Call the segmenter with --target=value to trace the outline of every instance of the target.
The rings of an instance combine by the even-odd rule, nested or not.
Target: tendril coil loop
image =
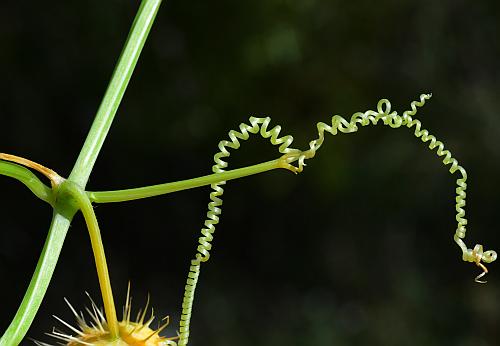
[[[377,111],[369,110],[365,112],[354,113],[349,120],[339,115],[332,116],[330,125],[319,121],[317,125],[318,138],[309,142],[309,149],[303,151],[291,148],[293,137],[289,135],[279,137],[282,128],[278,125],[269,130],[270,117],[260,118],[253,117],[249,119],[250,125],[243,123],[239,125],[239,131],[231,130],[229,134],[229,140],[221,140],[218,146],[219,152],[214,155],[215,164],[211,167],[214,173],[223,172],[228,165],[225,159],[230,156],[229,148],[235,150],[241,146],[240,140],[246,141],[251,134],[258,134],[264,138],[270,139],[271,144],[278,147],[284,167],[296,173],[301,172],[306,165],[305,161],[314,157],[324,141],[325,132],[335,135],[339,133],[352,133],[357,132],[360,126],[377,125],[379,122],[392,128],[406,127],[410,129],[414,128],[413,134],[423,142],[440,158],[451,174],[458,172],[459,176],[456,181],[456,214],[457,228],[454,235],[454,239],[463,252],[462,259],[467,262],[473,262],[484,271],[476,277],[475,282],[486,283],[480,279],[489,272],[483,263],[490,263],[496,260],[497,254],[494,250],[483,251],[482,245],[476,245],[473,250],[468,248],[462,240],[465,236],[467,221],[464,208],[466,203],[467,174],[465,170],[439,140],[427,130],[423,128],[420,120],[414,118],[418,111],[432,95],[428,94],[421,94],[419,101],[410,102],[410,110],[404,111],[401,116],[396,112],[391,110],[391,105],[388,99],[381,99],[377,105]],[[209,260],[215,227],[219,222],[221,211],[224,182],[211,185],[212,190],[206,219],[198,243],[197,252],[191,263],[185,288],[180,325],[179,346],[185,346],[188,342],[190,321],[196,286],[199,278],[201,263]],[[293,162],[297,162],[297,166],[292,166]]]
[[[187,345],[189,337],[189,330],[195,291],[199,276],[201,263],[209,260],[210,256],[211,244],[216,225],[219,223],[219,217],[221,213],[222,200],[221,197],[224,192],[223,186],[225,181],[211,185],[212,191],[209,199],[207,217],[204,223],[198,243],[197,252],[194,259],[192,259],[185,287],[179,333],[179,346]],[[225,172],[224,170],[229,164],[224,160],[230,156],[230,149],[237,150],[241,145],[240,141],[246,141],[250,136],[258,134],[265,139],[269,139],[272,145],[277,146],[280,153],[285,155],[294,154],[298,154],[300,150],[288,148],[293,141],[293,137],[289,135],[280,137],[281,126],[277,125],[269,129],[270,118],[249,117],[250,125],[244,123],[240,124],[239,131],[231,130],[228,135],[230,140],[221,140],[218,145],[219,151],[214,156],[214,163],[211,170],[215,173]],[[290,164],[287,168],[294,170]]]

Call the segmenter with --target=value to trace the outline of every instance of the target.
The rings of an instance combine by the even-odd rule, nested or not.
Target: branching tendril
[[[214,157],[215,164],[212,168],[214,173],[223,172],[228,165],[224,159],[230,156],[228,148],[236,150],[241,146],[240,140],[247,140],[251,134],[259,134],[265,138],[269,138],[272,144],[279,147],[279,151],[282,155],[283,167],[297,173],[302,171],[305,165],[305,161],[314,157],[324,141],[325,133],[335,135],[339,133],[352,133],[357,132],[360,126],[376,125],[380,123],[393,128],[406,127],[413,130],[413,134],[423,142],[440,158],[451,174],[458,173],[456,193],[456,214],[457,228],[454,235],[454,239],[463,252],[462,257],[464,261],[474,263],[484,271],[476,277],[476,282],[485,283],[480,279],[488,272],[483,263],[490,263],[496,260],[497,256],[495,250],[483,251],[482,245],[476,245],[473,250],[468,248],[463,241],[465,236],[467,221],[464,210],[467,184],[467,174],[465,170],[439,140],[427,130],[423,128],[420,120],[414,118],[419,107],[423,106],[427,100],[431,98],[431,94],[422,94],[419,101],[414,101],[410,104],[411,109],[404,112],[401,116],[396,112],[391,110],[391,104],[387,99],[383,99],[378,102],[376,111],[370,110],[363,112],[354,113],[349,120],[338,115],[332,116],[330,124],[321,122],[317,124],[318,138],[309,142],[309,149],[303,151],[291,148],[293,137],[289,135],[280,137],[281,126],[276,126],[268,131],[270,118],[257,118],[253,117],[249,118],[250,126],[244,123],[240,124],[239,131],[231,130],[229,134],[229,140],[223,140],[218,144],[219,151]],[[194,259],[192,260],[186,284],[181,316],[179,345],[183,346],[188,344],[190,321],[196,286],[199,276],[201,263],[209,260],[215,226],[218,224],[221,212],[223,188],[224,182],[210,185],[213,190],[210,194],[210,201],[207,215]],[[291,166],[295,161],[297,166]]]

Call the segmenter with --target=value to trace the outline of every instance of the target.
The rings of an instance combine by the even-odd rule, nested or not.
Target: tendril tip
[[[484,284],[488,282],[484,280],[480,280],[488,273],[488,270],[485,265],[480,262],[476,262],[477,266],[480,267],[483,271],[482,273],[477,276],[476,277],[474,281],[477,283]]]

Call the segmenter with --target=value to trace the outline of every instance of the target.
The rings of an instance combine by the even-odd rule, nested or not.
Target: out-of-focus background
[[[422,92],[433,92],[433,99],[418,113],[425,126],[448,146],[469,174],[467,202],[469,225],[466,241],[470,248],[479,243],[490,249],[500,250],[498,226],[500,107],[500,46],[500,3],[491,1],[342,1],[338,0],[186,1],[168,0],[162,7],[89,183],[88,190],[117,189],[178,180],[209,174],[218,142],[251,115],[269,116],[295,138],[294,147],[303,148],[315,137],[316,122],[375,108],[379,98],[389,98],[400,113]],[[406,129],[394,130],[381,126],[360,129],[357,134],[331,136],[300,176],[279,170],[227,183],[222,219],[216,233],[212,259],[202,269],[192,321],[191,345],[442,345],[481,346],[498,345],[500,312],[500,265],[492,263],[487,285],[473,283],[480,269],[461,261],[461,252],[452,239],[455,229],[455,177]],[[138,6],[138,1],[23,2],[8,0],[0,3],[0,151],[20,155],[45,164],[67,177],[84,140]],[[201,188],[152,199],[97,207],[118,307],[123,303],[129,279],[137,311],[149,292],[157,315],[170,315],[172,323],[167,333],[174,336],[178,323],[185,279],[206,210],[210,188]],[[1,177],[0,246],[0,330],[4,330],[13,316],[28,285],[48,229],[52,210],[17,182]],[[58,324],[50,315],[74,320],[62,297],[66,297],[80,310],[87,304],[85,290],[101,302],[87,231],[79,214],[70,230],[48,292],[28,336],[47,341],[43,334]],[[233,168],[277,158],[277,151],[263,139],[250,139],[229,161]]]

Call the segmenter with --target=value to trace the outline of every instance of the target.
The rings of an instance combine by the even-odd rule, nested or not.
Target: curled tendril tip
[[[481,280],[488,272],[488,270],[485,265],[480,262],[479,263],[475,263],[484,271],[482,273],[477,276],[476,276],[474,281],[477,283],[484,284],[488,282],[485,280]]]

